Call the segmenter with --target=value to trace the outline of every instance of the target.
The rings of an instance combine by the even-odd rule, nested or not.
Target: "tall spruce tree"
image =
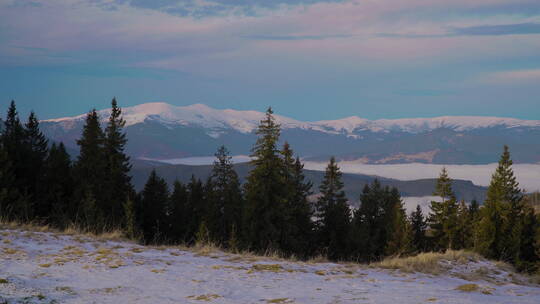
[[[77,142],[80,148],[80,153],[74,166],[75,176],[77,183],[75,198],[80,210],[85,210],[84,213],[89,215],[89,208],[97,208],[91,211],[92,217],[85,216],[92,219],[91,224],[86,223],[88,229],[99,231],[105,229],[103,220],[104,212],[109,212],[109,206],[107,206],[106,193],[107,194],[105,181],[107,180],[106,164],[106,160],[104,152],[104,134],[101,128],[98,115],[95,109],[87,114],[81,137]],[[92,225],[101,225],[99,228]],[[91,203],[92,207],[87,206]]]
[[[45,162],[43,185],[45,186],[42,208],[46,208],[42,213],[49,209],[48,222],[52,225],[57,227],[64,228],[68,226],[74,217],[76,211],[71,203],[73,192],[74,183],[70,157],[66,151],[64,144],[60,143],[58,146],[54,142],[51,147]]]
[[[521,232],[520,239],[519,250],[517,254],[515,263],[518,270],[532,273],[537,272],[540,268],[540,248],[537,243],[538,237],[537,233],[540,233],[540,222],[539,218],[535,213],[533,208],[529,206],[525,206],[523,214],[520,223],[521,228],[520,231]]]
[[[427,229],[427,222],[423,214],[421,206],[417,204],[416,210],[412,212],[410,216],[411,228],[411,232],[412,234],[411,239],[411,243],[414,251],[418,252],[422,252],[426,251],[427,247],[426,231]]]
[[[431,211],[428,220],[431,236],[431,245],[433,250],[439,250],[454,249],[457,230],[457,216],[458,206],[456,198],[452,188],[452,181],[449,177],[446,168],[443,167],[435,187],[434,196],[439,196],[442,201],[431,201]]]
[[[208,199],[211,219],[207,223],[209,227],[212,239],[222,246],[227,246],[234,229],[241,229],[243,201],[240,182],[237,174],[234,169],[231,156],[225,146],[221,146],[215,154],[216,160],[212,170],[209,195]]]
[[[254,250],[259,251],[281,249],[279,244],[285,219],[283,211],[286,199],[286,195],[283,178],[283,163],[278,150],[277,145],[280,134],[280,126],[276,123],[271,107],[266,112],[265,118],[260,123],[256,132],[258,138],[252,150],[252,163],[253,168],[248,175],[245,187],[246,204],[243,229],[244,233],[244,238],[248,247]]]
[[[320,194],[317,204],[317,237],[319,246],[327,255],[331,260],[342,260],[347,258],[350,253],[350,228],[351,214],[345,193],[343,190],[344,185],[341,179],[342,175],[336,162],[334,157],[332,157],[325,171],[324,178],[319,188]]]
[[[384,226],[391,224],[385,221],[385,192],[378,180],[375,180],[372,185],[366,184],[364,187],[360,196],[360,204],[359,208],[355,210],[354,214],[353,223],[355,251],[354,255],[361,260],[366,261],[374,260],[383,254],[384,248],[386,244]]]
[[[44,182],[44,169],[45,163],[48,153],[48,141],[40,130],[39,127],[39,122],[34,112],[31,112],[29,116],[28,121],[25,125],[25,136],[27,155],[25,163],[25,172],[28,189],[32,201],[34,205],[34,214],[38,219],[45,220],[49,217],[49,213],[51,209],[47,206],[47,202],[43,200],[47,185]]]
[[[303,165],[298,157],[294,159],[294,152],[286,141],[281,152],[284,164],[284,170],[283,174],[286,191],[286,199],[284,209],[286,217],[282,231],[282,236],[280,242],[282,250],[286,253],[305,257],[309,255],[312,248],[313,234],[313,224],[311,220],[313,209],[307,198],[311,193],[312,182],[306,181],[303,171]]]
[[[499,161],[498,167],[492,177],[487,193],[487,197],[484,205],[481,211],[481,219],[478,227],[477,242],[477,250],[482,254],[489,258],[500,259],[510,262],[515,262],[518,257],[519,252],[522,226],[520,220],[523,216],[523,204],[522,200],[523,196],[520,188],[512,169],[512,162],[508,147],[504,146],[503,152]]]
[[[398,189],[386,187],[383,188],[377,179],[370,185],[365,186],[360,197],[360,207],[354,211],[353,225],[355,250],[354,256],[361,260],[368,261],[375,260],[387,255],[399,255],[408,251],[410,246],[410,228]]]
[[[29,172],[25,162],[28,154],[28,147],[26,139],[26,133],[24,128],[20,121],[15,102],[11,100],[6,119],[4,123],[4,129],[2,133],[1,140],[6,160],[10,165],[9,174],[12,180],[9,198],[6,204],[4,212],[4,216],[10,219],[30,220],[31,200],[29,192],[29,175],[33,172]]]
[[[168,215],[169,213],[170,224],[169,239],[174,242],[181,243],[185,241],[187,230],[187,225],[190,220],[192,215],[187,212],[188,199],[189,195],[187,187],[182,183],[176,179],[173,186],[173,191],[169,200]]]
[[[155,170],[152,171],[141,193],[141,210],[142,217],[140,220],[143,237],[143,241],[148,244],[151,243],[165,242],[166,234],[168,230],[167,209],[167,202],[169,198],[169,192],[167,184],[164,179],[158,176]]]
[[[471,217],[469,213],[469,208],[466,204],[464,200],[461,200],[458,206],[457,213],[456,231],[454,241],[453,248],[458,250],[467,248],[471,248],[473,228],[472,227]]]
[[[384,227],[385,233],[385,245],[384,254],[388,256],[398,256],[409,253],[411,249],[410,224],[407,217],[405,208],[399,192],[397,188],[387,189],[386,190],[387,200],[385,206],[385,220],[388,224]]]
[[[106,212],[108,225],[112,227],[120,227],[123,222],[124,213],[123,204],[134,196],[134,190],[131,184],[131,177],[129,174],[131,167],[128,156],[124,152],[127,141],[126,134],[122,132],[126,122],[122,116],[122,110],[118,107],[116,99],[114,97],[111,103],[112,108],[106,129],[105,129],[104,152],[106,159],[106,178],[105,182],[107,185],[105,189],[106,193],[105,199],[107,200]]]
[[[184,210],[186,217],[185,227],[186,231],[185,236],[185,242],[192,245],[197,239],[197,233],[200,229],[201,223],[207,219],[208,212],[205,187],[201,180],[192,175],[190,181],[187,185],[188,196],[187,203]]]
[[[3,148],[1,141],[0,144],[0,218],[7,220],[10,219],[13,213],[14,203],[18,197],[18,194],[13,186],[15,182],[11,161],[9,159],[7,154]]]

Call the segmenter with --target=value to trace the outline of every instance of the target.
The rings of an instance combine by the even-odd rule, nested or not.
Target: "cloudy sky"
[[[508,116],[527,119],[540,119],[540,0],[213,0],[0,0],[0,110],[4,113],[8,102],[15,98],[22,113],[34,108],[42,119],[82,113],[93,107],[105,108],[115,95],[123,107],[157,100],[179,105],[204,103],[217,108],[253,109],[262,110],[271,105],[281,114],[304,120],[331,119],[354,115],[370,118],[427,117],[445,115],[475,115]]]

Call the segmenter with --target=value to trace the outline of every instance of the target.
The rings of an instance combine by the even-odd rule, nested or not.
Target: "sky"
[[[370,119],[467,115],[500,116],[540,120],[540,0],[188,0],[0,0],[0,111],[4,113],[10,100],[15,99],[22,116],[34,109],[42,119],[81,114],[93,108],[106,108],[114,95],[122,106],[161,101],[176,105],[203,103],[212,107],[245,110],[263,110],[270,105],[280,114],[303,120],[336,119],[354,115]]]

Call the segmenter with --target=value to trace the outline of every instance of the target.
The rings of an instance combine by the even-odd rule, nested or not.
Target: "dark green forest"
[[[146,244],[194,244],[198,242],[210,242],[229,251],[249,250],[259,253],[278,252],[283,256],[293,256],[304,259],[320,255],[336,261],[372,262],[391,256],[413,255],[422,252],[466,249],[475,251],[488,258],[512,263],[519,271],[536,272],[540,267],[540,219],[528,202],[535,196],[526,197],[520,188],[513,172],[509,148],[505,146],[483,202],[458,201],[452,187],[452,180],[444,169],[440,174],[433,194],[441,199],[432,202],[430,214],[424,214],[419,206],[412,214],[407,214],[398,189],[384,186],[377,180],[361,189],[359,208],[351,208],[345,193],[341,172],[334,158],[330,158],[316,201],[307,200],[314,192],[312,183],[306,178],[301,160],[288,143],[278,146],[281,131],[270,108],[256,130],[257,139],[253,146],[251,168],[244,183],[239,180],[226,147],[218,147],[211,175],[204,181],[193,175],[188,183],[177,181],[170,185],[153,170],[141,192],[137,193],[132,184],[130,159],[125,152],[127,138],[121,109],[113,98],[111,115],[103,126],[95,109],[89,112],[81,136],[77,142],[81,153],[72,160],[62,143],[50,143],[40,130],[38,117],[32,112],[25,122],[21,122],[15,103],[11,102],[0,131],[0,216],[3,221],[31,222],[63,229],[74,226],[85,231],[97,233],[121,229],[128,237]]]

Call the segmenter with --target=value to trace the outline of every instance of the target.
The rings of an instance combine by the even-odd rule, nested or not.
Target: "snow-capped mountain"
[[[277,122],[281,124],[283,129],[309,129],[329,133],[341,133],[352,134],[356,131],[387,132],[399,131],[410,133],[419,133],[441,128],[448,128],[458,131],[465,131],[474,129],[500,127],[510,128],[525,127],[535,127],[540,128],[540,120],[522,120],[511,118],[473,116],[448,116],[431,118],[391,119],[369,120],[354,116],[336,120],[328,120],[312,122],[304,122],[283,116],[275,115]],[[167,125],[197,126],[209,129],[232,129],[242,133],[251,133],[264,117],[264,113],[256,111],[240,111],[228,109],[222,110],[212,108],[202,104],[195,104],[187,106],[176,106],[161,102],[155,102],[124,108],[123,111],[127,126],[138,124],[150,120]],[[74,127],[76,122],[84,120],[86,113],[78,116],[47,120],[45,121],[61,123],[67,128]],[[107,119],[111,109],[98,111],[103,121]]]
[[[347,159],[357,159],[370,163],[411,162],[474,163],[495,161],[503,144],[509,144],[517,156],[516,161],[527,162],[540,162],[540,120],[522,120],[511,118],[466,116],[450,116],[431,118],[393,119],[368,120],[355,116],[342,119],[311,122],[305,122],[278,115],[274,115],[283,128],[283,139],[289,141],[300,155],[316,159],[334,155]],[[158,102],[123,108],[123,111],[130,142],[128,150],[135,157],[174,158],[174,157],[211,155],[219,145],[224,144],[235,154],[247,154],[255,139],[254,132],[258,124],[264,117],[264,112],[214,109],[202,104],[186,106],[175,106],[165,103]],[[68,146],[75,147],[74,143],[84,123],[85,114],[77,116],[42,121],[43,130],[53,139],[64,141]],[[110,109],[99,111],[101,119],[106,122]]]

